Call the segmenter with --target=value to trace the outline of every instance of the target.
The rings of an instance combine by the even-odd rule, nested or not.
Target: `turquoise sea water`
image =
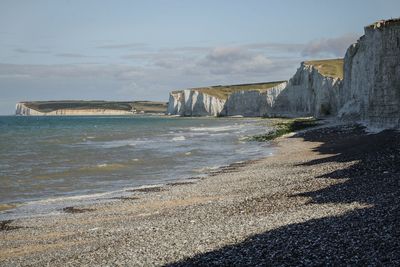
[[[4,116],[0,119],[0,205],[11,203],[29,203],[51,199],[66,198],[73,196],[82,196],[113,191],[142,185],[162,183],[173,180],[197,176],[205,173],[206,169],[229,164],[235,162],[269,155],[271,151],[267,144],[242,141],[245,136],[262,133],[267,130],[268,121],[259,119],[152,117],[148,116],[102,117],[30,117]]]

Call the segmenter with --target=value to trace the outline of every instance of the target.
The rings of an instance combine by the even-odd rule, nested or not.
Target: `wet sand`
[[[169,265],[174,266],[197,265],[314,265],[321,264],[400,265],[400,163],[400,135],[392,130],[368,136],[360,126],[349,125],[318,129],[274,141],[277,151],[275,155],[264,159],[234,165],[222,169],[205,178],[173,183],[160,187],[131,191],[129,196],[109,203],[78,207],[66,207],[61,215],[8,221],[0,230],[0,265],[9,266],[25,265],[76,266],[133,265],[138,266]]]

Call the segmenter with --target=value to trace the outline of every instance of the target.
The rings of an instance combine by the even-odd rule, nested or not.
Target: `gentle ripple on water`
[[[271,151],[267,144],[243,141],[244,136],[262,133],[267,130],[268,120],[256,119],[208,118],[180,118],[143,116],[127,117],[28,117],[2,116],[0,120],[0,205],[6,206],[24,202],[107,192],[140,185],[162,183],[166,181],[199,175],[199,171],[208,167],[220,166],[235,162],[269,155]]]

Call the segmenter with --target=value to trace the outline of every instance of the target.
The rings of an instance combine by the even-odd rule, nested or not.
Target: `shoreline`
[[[248,154],[233,154],[228,158],[215,161],[205,160],[201,163],[194,162],[187,167],[181,168],[179,172],[165,172],[155,177],[149,175],[145,176],[151,179],[147,180],[141,179],[136,179],[137,172],[125,174],[126,182],[105,188],[92,186],[93,189],[89,190],[66,191],[59,194],[56,193],[52,195],[48,194],[40,195],[37,194],[30,198],[21,197],[17,195],[13,198],[8,198],[4,196],[3,201],[0,205],[4,207],[0,211],[0,220],[6,220],[32,216],[38,216],[45,215],[46,211],[40,211],[39,208],[48,209],[47,213],[60,211],[64,201],[69,206],[73,205],[88,204],[96,201],[99,195],[104,194],[101,198],[105,199],[124,195],[124,189],[129,189],[140,186],[164,183],[171,181],[180,180],[194,176],[205,176],[211,167],[223,167],[241,160],[258,158],[269,154],[269,149],[260,148],[259,152],[257,148],[258,144],[247,145],[245,142],[240,141],[242,147],[246,146],[250,152]],[[268,122],[258,118],[254,119],[247,119],[241,120],[226,121],[227,127],[227,131],[232,135],[239,135],[229,128],[237,126],[235,124],[250,123],[252,129],[253,125],[256,133],[264,131],[267,126]],[[115,162],[127,166],[138,164],[144,164],[141,162],[133,164],[131,159],[125,160],[119,160],[116,158],[106,163],[111,165]],[[92,168],[100,172],[104,169],[104,165],[95,161],[82,168]],[[179,138],[184,134],[176,133],[171,134],[171,137],[165,137],[165,139],[171,138],[172,142],[176,140],[175,135]],[[191,156],[183,155],[183,151],[179,156],[182,157],[182,162],[188,157],[190,161]],[[44,207],[44,203],[49,203],[54,204],[54,208],[50,206],[48,208]],[[72,173],[80,171],[80,169],[71,169],[67,170]],[[187,150],[191,154],[192,150],[190,146]],[[213,125],[221,123],[214,121]],[[199,157],[194,152],[193,157]],[[30,206],[33,211],[29,212]],[[191,124],[198,124],[196,121]],[[135,158],[133,161],[140,161]],[[128,143],[127,147],[132,146]],[[184,143],[177,139],[178,142]],[[166,117],[158,117],[163,119]],[[197,130],[193,133],[197,134]],[[92,201],[87,200],[92,198]],[[181,138],[185,141],[184,137]],[[210,131],[214,130],[210,128]],[[151,140],[147,142],[151,143]],[[193,120],[193,118],[188,119]],[[83,199],[83,201],[78,200]]]
[[[372,264],[387,263],[395,265],[400,262],[400,246],[398,237],[400,205],[397,174],[400,170],[398,162],[400,158],[400,134],[389,130],[378,134],[367,134],[361,126],[343,125],[312,129],[290,136],[278,138],[274,143],[278,151],[273,156],[227,168],[211,176],[186,183],[177,182],[165,186],[132,191],[128,197],[112,203],[90,205],[68,209],[65,213],[55,216],[17,220],[5,224],[0,232],[0,262],[4,265],[127,265],[152,266],[223,265],[336,264]]]
[[[144,184],[135,186],[127,187],[111,191],[69,196],[70,195],[35,200],[24,202],[20,202],[0,203],[0,223],[3,221],[36,218],[59,215],[63,213],[65,208],[72,207],[77,207],[100,204],[105,204],[114,202],[117,200],[125,199],[130,192],[143,190],[162,187],[163,188],[170,186],[189,184],[196,180],[206,179],[213,176],[231,171],[274,155],[274,149],[272,145],[268,147],[271,151],[268,155],[264,155],[260,157],[252,158],[246,160],[233,162],[225,165],[202,168],[203,170],[194,176],[166,179],[157,183]]]
[[[193,181],[201,180],[224,173],[228,173],[235,170],[274,155],[270,151],[270,155],[259,158],[254,158],[242,161],[233,162],[229,164],[216,167],[205,167],[203,171],[196,176],[185,177],[174,179],[169,179],[152,184],[146,184],[123,188],[118,190],[80,195],[64,196],[49,198],[17,203],[16,202],[0,204],[0,222],[12,220],[19,220],[52,216],[56,216],[64,213],[65,208],[73,207],[79,209],[79,208],[93,205],[114,203],[119,200],[129,199],[129,192],[152,192],[152,188],[161,188],[164,190],[170,186],[185,185],[193,184]],[[17,209],[23,209],[21,211]]]

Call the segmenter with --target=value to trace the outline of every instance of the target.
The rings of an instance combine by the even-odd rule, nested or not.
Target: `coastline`
[[[270,156],[274,154],[271,151],[269,156],[265,156],[261,158],[254,158],[242,161],[235,162],[225,165],[204,168],[198,175],[194,176],[179,178],[173,178],[164,180],[157,183],[144,184],[125,188],[113,191],[109,191],[96,193],[92,193],[85,195],[61,196],[60,197],[48,198],[26,202],[14,203],[8,203],[0,204],[0,223],[3,221],[11,221],[45,217],[52,216],[56,216],[64,213],[66,208],[72,207],[76,208],[97,205],[103,205],[114,203],[119,200],[125,200],[130,199],[131,192],[151,192],[156,188],[163,189],[159,191],[167,190],[170,186],[187,185],[192,184],[198,181],[224,173],[227,173],[235,171],[241,167],[246,166]]]
[[[56,145],[62,141],[46,137],[41,138],[45,143],[55,144],[51,149],[47,148],[49,152],[40,154],[46,156],[60,149],[69,148],[67,156],[64,152],[58,153],[62,159],[74,159],[76,154],[82,151],[92,157],[83,164],[70,165],[66,163],[60,166],[68,166],[69,168],[61,171],[49,169],[49,175],[45,176],[47,169],[33,173],[20,174],[29,182],[21,182],[21,186],[25,186],[28,191],[36,176],[44,190],[56,193],[52,194],[39,193],[29,198],[18,194],[19,190],[23,191],[24,187],[14,190],[6,190],[2,198],[2,203],[16,204],[19,208],[4,212],[0,211],[0,221],[31,216],[45,215],[46,211],[39,209],[46,209],[52,213],[60,212],[64,206],[86,205],[97,201],[98,197],[103,202],[110,198],[126,194],[123,190],[138,186],[165,183],[174,180],[184,179],[188,177],[205,175],[208,167],[226,166],[237,161],[262,157],[269,154],[268,144],[248,143],[241,137],[264,132],[268,129],[269,121],[258,118],[254,119],[231,119],[207,118],[176,118],[152,117],[145,116],[137,119],[132,119],[133,122],[150,124],[157,121],[172,128],[158,134],[146,135],[141,132],[136,135],[134,126],[130,126],[113,135],[102,125],[122,123],[126,125],[124,117],[117,120],[100,117],[93,119],[85,117],[77,120],[77,131],[68,125],[75,125],[75,118],[63,118],[68,123],[64,123],[52,118],[44,118],[39,121],[38,125],[49,124],[58,121],[61,129],[67,128],[75,137],[65,140],[66,145]],[[74,182],[79,181],[79,175],[93,177],[91,186],[79,188],[71,186],[59,195],[53,181],[59,178],[65,178],[67,187],[70,176]],[[203,144],[208,144],[220,140],[233,145],[232,149],[228,146],[212,156],[212,160],[202,156],[217,146],[207,145],[202,149]],[[15,152],[15,157],[8,157],[3,163],[9,161],[9,167],[14,162],[24,163],[25,157],[17,161],[19,153]],[[155,158],[149,158],[148,153],[142,156],[140,152],[150,150],[156,151]],[[36,119],[26,118],[10,118],[18,121],[23,120],[36,125]],[[20,144],[20,140],[29,140],[30,136],[38,136],[34,134],[27,134],[29,138],[15,137],[15,145]],[[154,169],[144,169],[149,165],[162,161],[160,167]],[[224,154],[225,149],[228,153],[226,157],[219,157],[217,153]],[[19,176],[10,176],[10,181],[16,181]],[[114,156],[102,155],[108,151],[112,152]],[[15,192],[12,197],[8,197],[7,192]],[[111,181],[103,186],[100,181]],[[81,129],[80,124],[90,126]],[[101,131],[96,128],[97,124],[101,125]],[[8,209],[13,206],[3,205]],[[96,195],[105,193],[103,197]],[[55,172],[55,178],[50,177]],[[3,175],[8,172],[5,168]],[[75,146],[79,146],[76,152]],[[6,133],[3,141],[7,138]]]
[[[109,203],[100,203],[68,209],[58,215],[17,220],[5,223],[0,232],[0,262],[4,265],[137,265],[142,266],[171,264],[171,266],[202,264],[207,265],[305,264],[309,263],[374,264],[385,262],[392,264],[400,262],[398,233],[399,197],[397,176],[398,146],[393,145],[399,140],[399,134],[392,131],[369,135],[359,126],[345,125],[311,129],[292,136],[282,137],[273,142],[278,152],[272,156],[223,168],[207,177],[170,183],[162,187],[155,186],[131,191],[128,196]],[[366,160],[381,159],[372,163]]]

